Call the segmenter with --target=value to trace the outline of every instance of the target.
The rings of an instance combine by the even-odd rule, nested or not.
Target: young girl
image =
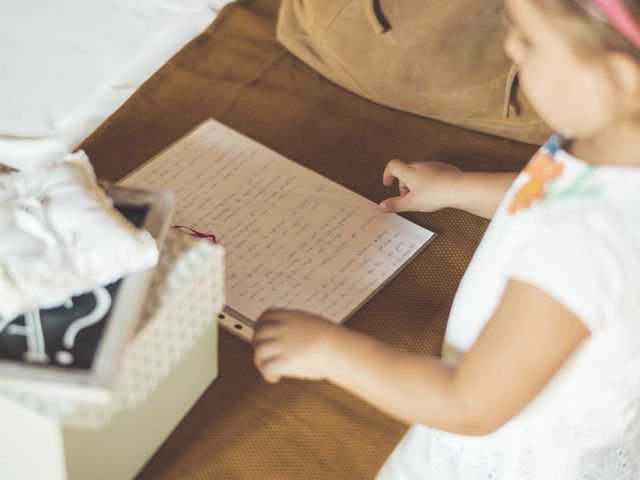
[[[378,479],[640,479],[640,0],[507,0],[507,13],[511,26],[505,49],[520,66],[520,82],[532,104],[551,127],[560,133],[543,146],[521,174],[462,173],[453,167],[435,162],[405,163],[393,159],[384,170],[383,183],[389,187],[397,178],[401,195],[384,201],[379,208],[387,212],[455,207],[493,219],[460,286],[449,319],[442,361],[396,352],[375,341],[313,315],[299,311],[273,310],[263,313],[254,337],[256,365],[269,383],[284,377],[325,379],[348,390],[399,419],[414,424],[379,473]]]

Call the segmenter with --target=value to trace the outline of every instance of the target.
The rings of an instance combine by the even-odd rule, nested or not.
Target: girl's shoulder
[[[559,147],[555,149],[542,148],[526,167],[506,201],[504,215],[509,225],[505,263],[506,275],[533,285],[553,296],[576,314],[591,331],[601,328],[621,314],[622,309],[629,309],[632,286],[640,284],[640,185],[640,168],[595,166],[574,157]],[[634,310],[640,311],[639,299]]]

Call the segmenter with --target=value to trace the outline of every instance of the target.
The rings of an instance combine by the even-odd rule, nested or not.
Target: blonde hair
[[[607,23],[599,19],[585,7],[576,0],[533,0],[545,10],[561,16],[561,29],[568,34],[577,51],[586,56],[596,55],[612,51],[624,53],[640,62],[640,50],[613,27]],[[625,4],[636,20],[640,22],[640,0],[624,0]]]

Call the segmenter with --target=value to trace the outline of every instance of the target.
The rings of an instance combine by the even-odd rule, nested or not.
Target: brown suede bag
[[[311,67],[340,86],[379,104],[475,130],[534,144],[542,144],[550,132],[527,102],[517,84],[517,69],[503,51],[506,28],[502,20],[504,0],[282,0],[277,27],[277,39],[292,53]]]

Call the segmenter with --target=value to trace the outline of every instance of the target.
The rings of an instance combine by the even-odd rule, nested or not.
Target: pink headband
[[[629,41],[638,48],[640,48],[640,25],[633,15],[625,5],[623,0],[584,0],[580,2],[583,6],[596,8],[601,16],[611,25],[615,28]]]

